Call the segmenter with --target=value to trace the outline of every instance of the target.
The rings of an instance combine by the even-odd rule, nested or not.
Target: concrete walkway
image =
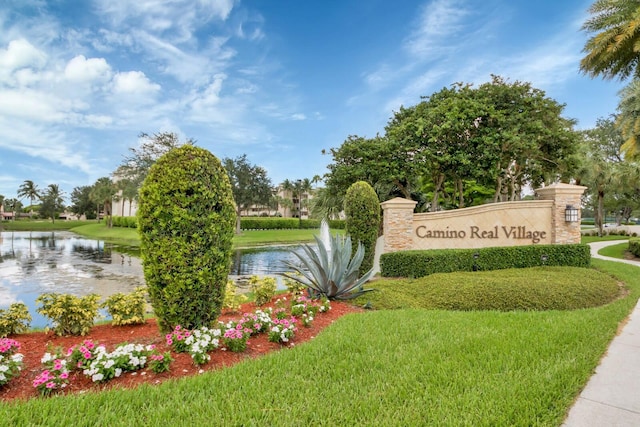
[[[619,333],[613,340],[595,372],[571,409],[563,425],[567,427],[613,427],[640,426],[640,301],[632,312],[627,322]],[[636,261],[624,260],[602,256],[597,253],[603,247],[626,242],[626,240],[598,242],[590,244],[592,257],[635,265],[640,267],[640,262]]]

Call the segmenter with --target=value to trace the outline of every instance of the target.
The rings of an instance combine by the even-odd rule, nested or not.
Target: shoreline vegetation
[[[70,231],[85,237],[93,238],[125,246],[139,246],[140,242],[136,229],[121,227],[108,228],[104,221],[87,220],[89,221],[58,221],[54,223],[47,221],[21,221],[1,222],[0,231]],[[233,235],[233,249],[271,245],[306,243],[314,242],[314,235],[319,235],[319,230],[313,229],[288,229],[284,230],[245,230],[239,235]]]

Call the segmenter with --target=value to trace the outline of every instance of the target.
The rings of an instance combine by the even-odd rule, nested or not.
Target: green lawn
[[[640,276],[634,266],[593,259],[594,268],[623,281],[630,291],[626,297],[600,307],[574,310],[526,311],[460,311],[430,310],[420,307],[373,311],[345,316],[334,323],[309,342],[225,369],[154,386],[143,386],[134,390],[116,390],[0,404],[0,419],[7,425],[149,425],[215,425],[342,426],[365,425],[403,426],[414,425],[454,426],[559,426],[580,391],[593,372],[619,325],[630,312],[640,296]],[[531,272],[523,270],[517,282],[526,282]]]

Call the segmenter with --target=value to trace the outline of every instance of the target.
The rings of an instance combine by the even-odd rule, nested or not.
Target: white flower
[[[115,377],[120,377],[122,373],[122,369],[120,368],[116,368],[115,371]]]
[[[55,359],[55,356],[47,352],[47,353],[44,354],[41,360],[41,363],[44,364],[51,361]]]
[[[98,382],[103,380],[104,379],[104,375],[100,373],[99,373],[92,375],[92,381],[94,382]]]
[[[6,372],[10,369],[9,368],[8,366],[3,364],[4,365],[0,365],[0,373]]]

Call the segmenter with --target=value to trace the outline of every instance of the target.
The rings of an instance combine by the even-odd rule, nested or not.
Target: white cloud
[[[116,74],[113,79],[114,91],[117,94],[151,95],[157,93],[161,88],[159,85],[150,81],[142,71],[130,71],[128,72],[121,72]]]
[[[65,67],[64,74],[67,80],[77,83],[81,83],[104,82],[110,80],[112,74],[111,67],[109,66],[104,58],[91,58],[87,59],[84,55],[78,55],[69,61]]]
[[[15,72],[32,69],[39,69],[45,65],[47,60],[47,55],[32,45],[30,42],[23,38],[10,41],[6,49],[0,49],[0,83],[4,82],[6,84],[15,85]]]
[[[293,114],[289,117],[293,120],[298,121],[306,120],[306,115],[301,113],[296,113],[294,114]]]
[[[466,6],[464,1],[456,0],[435,0],[424,7],[421,13],[415,29],[405,41],[403,48],[411,55],[419,57],[429,57],[440,51],[448,49],[446,44],[442,44],[441,41],[454,34],[458,34],[465,26],[464,20],[470,13]]]
[[[13,71],[22,68],[28,67],[35,68],[39,68],[45,64],[47,58],[46,54],[35,47],[25,39],[18,39],[10,42],[6,50],[0,49],[0,67],[7,69],[9,71]]]

